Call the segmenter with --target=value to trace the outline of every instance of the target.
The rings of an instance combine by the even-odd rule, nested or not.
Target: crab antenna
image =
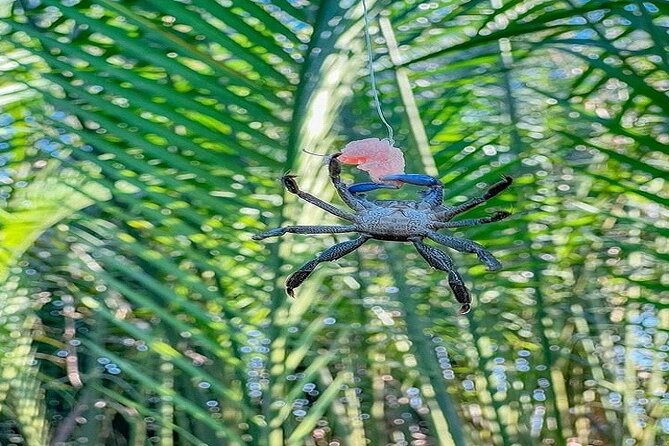
[[[325,154],[321,154],[309,151],[309,150],[303,148],[302,151],[308,154],[316,156],[325,157],[329,157],[330,155]]]

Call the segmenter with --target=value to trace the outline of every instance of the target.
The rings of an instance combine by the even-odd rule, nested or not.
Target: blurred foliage
[[[252,233],[288,222],[311,223],[335,220],[283,191],[277,179],[288,169],[298,174],[302,188],[336,204],[320,159],[302,152],[334,153],[349,140],[386,134],[374,112],[367,78],[361,3],[352,1],[262,0],[23,0],[0,2],[0,241],[0,444],[221,445],[663,445],[669,436],[669,298],[668,285],[669,6],[665,1],[539,0],[370,1],[376,69],[383,105],[413,172],[439,173],[452,203],[477,194],[505,173],[516,179],[513,187],[471,217],[502,208],[514,211],[510,220],[460,231],[495,252],[506,268],[491,274],[471,256],[455,257],[475,293],[475,310],[460,318],[443,274],[430,269],[408,246],[375,242],[335,264],[323,264],[289,301],[281,284],[287,272],[344,236],[288,236],[265,244],[251,241]],[[392,195],[409,197],[416,191],[409,187]]]

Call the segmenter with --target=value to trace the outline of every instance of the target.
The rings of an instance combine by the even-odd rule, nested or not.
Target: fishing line
[[[394,134],[393,129],[386,119],[384,115],[379,97],[379,93],[376,87],[376,83],[375,74],[373,66],[373,51],[371,38],[369,30],[369,21],[368,10],[366,0],[361,0],[363,5],[364,29],[368,58],[368,65],[371,87],[377,112],[381,120],[386,127],[388,132],[388,139],[392,146],[394,142],[393,138]]]
[[[304,148],[303,147],[302,151],[308,154],[316,156],[325,157],[330,157],[330,155],[326,154],[321,154],[313,152],[310,151]]]

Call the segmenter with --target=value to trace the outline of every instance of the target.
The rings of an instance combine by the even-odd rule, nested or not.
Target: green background
[[[281,190],[280,175],[291,170],[303,189],[339,206],[321,159],[302,152],[335,153],[351,140],[387,136],[375,112],[367,76],[361,3],[341,0],[96,0],[4,1],[0,1],[0,412],[0,443],[4,445],[415,445],[665,445],[669,436],[668,352],[669,308],[669,188],[669,5],[666,1],[560,0],[369,1],[374,60],[382,103],[412,172],[438,174],[451,204],[479,194],[503,175],[514,176],[515,185],[467,218],[503,209],[514,213],[508,220],[454,232],[488,247],[505,266],[491,274],[470,255],[453,254],[475,297],[472,313],[461,317],[442,272],[432,270],[408,245],[373,241],[338,262],[321,265],[291,301],[283,291],[286,274],[345,236],[287,236],[262,242],[251,241],[252,234],[282,224],[343,223]],[[379,197],[413,198],[416,188],[406,187]],[[366,181],[356,169],[346,168],[345,181]]]

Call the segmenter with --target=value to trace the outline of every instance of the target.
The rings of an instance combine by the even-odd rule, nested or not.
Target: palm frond
[[[506,269],[491,274],[467,255],[455,257],[475,293],[476,307],[468,317],[459,319],[446,282],[409,249],[369,243],[353,258],[319,268],[291,302],[280,285],[284,274],[333,241],[289,237],[262,246],[250,239],[253,232],[286,222],[313,223],[331,219],[282,193],[277,178],[291,168],[302,188],[337,204],[320,159],[302,152],[334,153],[345,141],[386,134],[374,111],[366,71],[361,4],[341,1],[237,0],[38,1],[16,1],[0,25],[0,69],[15,78],[0,87],[0,145],[10,156],[2,160],[0,276],[5,277],[0,314],[3,374],[2,415],[13,423],[6,431],[33,442],[95,438],[97,442],[257,445],[429,443],[442,444],[658,444],[666,432],[662,353],[667,331],[666,261],[667,175],[667,7],[662,3],[622,1],[370,1],[378,90],[411,170],[436,174],[445,182],[451,204],[477,194],[503,174],[515,177],[514,186],[474,216],[500,208],[514,210],[513,219],[456,232],[493,250]],[[14,411],[13,399],[30,403]]]

